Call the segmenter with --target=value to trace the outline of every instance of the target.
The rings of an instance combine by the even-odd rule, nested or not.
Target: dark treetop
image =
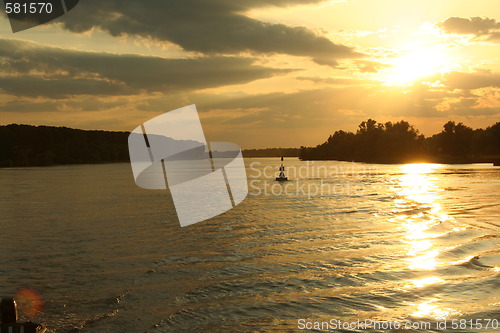
[[[361,123],[356,133],[339,131],[328,137],[327,141],[315,147],[301,147],[299,156],[301,160],[336,160],[375,163],[398,163],[421,162],[455,163],[497,162],[500,160],[500,122],[488,128],[475,130],[462,124],[449,121],[444,125],[442,132],[427,138],[420,134],[412,125],[405,121],[380,123],[370,119]]]
[[[127,141],[129,132],[88,131],[61,127],[14,125],[0,126],[0,167],[44,166],[62,164],[76,164],[118,162],[129,161]]]

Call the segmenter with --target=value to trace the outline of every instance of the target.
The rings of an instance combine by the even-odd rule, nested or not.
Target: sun
[[[386,69],[385,81],[391,85],[403,85],[412,83],[438,73],[446,72],[449,65],[449,61],[447,56],[443,51],[438,49],[427,48],[425,49],[416,49],[407,51],[393,61],[390,68]]]

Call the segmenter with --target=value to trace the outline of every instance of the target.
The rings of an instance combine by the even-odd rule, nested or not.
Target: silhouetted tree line
[[[303,160],[338,160],[377,163],[401,163],[422,161],[448,163],[500,162],[500,122],[485,129],[473,129],[462,124],[450,121],[445,124],[442,132],[427,138],[406,121],[379,123],[370,119],[361,123],[356,133],[339,131],[330,136],[326,142],[315,147],[251,149],[243,152],[244,157],[298,157]],[[46,166],[64,164],[85,164],[119,162],[129,162],[128,141],[129,132],[90,131],[59,127],[20,125],[13,124],[0,127],[0,167]]]
[[[58,127],[23,125],[12,124],[0,127],[0,167],[12,167],[45,166],[65,164],[86,164],[120,162],[129,162],[128,140],[129,132],[92,131],[73,129],[65,127]],[[299,157],[299,148],[268,148],[266,149],[254,149],[242,151],[245,157]]]
[[[301,147],[299,156],[300,160],[336,160],[375,163],[437,162],[442,163],[457,163],[496,162],[500,160],[500,122],[485,129],[473,129],[463,124],[449,121],[444,125],[442,132],[427,138],[406,121],[379,123],[372,119],[360,123],[356,133],[341,131],[337,131],[327,139],[327,141],[315,147]]]
[[[249,149],[243,150],[243,156],[246,157],[282,157],[280,156],[287,157],[298,157],[300,152],[300,148],[266,148],[264,149]]]
[[[0,126],[0,167],[45,166],[61,164],[82,164],[116,162],[124,162],[129,160],[127,140],[129,133],[125,132],[90,131],[59,127],[20,125],[13,124],[5,126]]]

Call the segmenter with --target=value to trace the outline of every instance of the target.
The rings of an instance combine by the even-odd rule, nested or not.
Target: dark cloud
[[[492,41],[500,42],[500,32],[495,32],[491,33],[488,39]]]
[[[438,26],[445,31],[449,33],[464,34],[468,34],[473,35],[477,37],[485,37],[489,40],[500,41],[500,22],[498,22],[494,19],[488,18],[475,17],[469,18],[451,17],[442,22],[438,23]]]
[[[189,96],[189,102],[196,103],[202,116],[204,112],[219,111],[226,116],[215,121],[219,124],[224,123],[236,124],[251,123],[261,128],[286,127],[304,127],[313,128],[329,121],[333,123],[346,116],[342,110],[357,110],[361,113],[373,115],[405,116],[414,116],[423,117],[441,115],[436,110],[437,105],[446,97],[455,96],[446,91],[431,91],[428,87],[423,85],[410,93],[403,93],[398,88],[367,86],[328,87],[321,89],[303,90],[296,92],[277,92],[265,94],[209,95],[201,93]],[[143,104],[144,110],[153,111],[161,111],[165,106],[166,99],[162,97]],[[238,110],[244,114],[237,117],[226,117],[233,110]]]
[[[11,101],[4,104],[0,106],[0,112],[4,112],[27,113],[32,112],[35,110],[38,112],[49,112],[58,110],[58,105],[54,101],[36,102],[31,100],[27,101],[15,100],[16,101]]]
[[[304,27],[293,27],[282,24],[275,24],[258,21],[244,15],[245,11],[254,8],[268,6],[287,6],[299,4],[318,3],[325,0],[259,0],[255,1],[243,0],[215,0],[211,1],[201,0],[157,0],[144,2],[135,0],[85,0],[77,8],[63,18],[64,27],[75,32],[83,32],[94,28],[100,28],[115,36],[124,35],[135,35],[174,43],[189,51],[200,52],[204,54],[238,54],[246,51],[270,54],[277,53],[310,57],[319,64],[337,66],[337,59],[360,57],[352,48],[334,43],[327,38],[319,35]]]
[[[26,76],[8,77],[4,77],[0,78],[0,91],[17,96],[39,97],[62,98],[69,95],[105,95],[122,94],[123,90],[120,86],[109,82],[86,79],[65,78],[51,79],[48,80],[41,77]]]
[[[500,73],[496,73],[485,70],[470,73],[462,72],[451,72],[443,74],[440,79],[449,89],[460,89],[469,90],[487,87],[495,87],[500,88]]]
[[[26,113],[35,112],[39,113],[44,112],[55,112],[65,110],[90,112],[103,111],[109,110],[118,107],[123,108],[123,106],[131,103],[127,98],[109,98],[105,97],[101,99],[94,96],[91,97],[83,96],[79,98],[71,98],[64,100],[50,100],[42,101],[32,98],[26,98],[10,101],[0,106],[0,112]]]
[[[291,70],[282,70],[253,65],[254,59],[250,58],[222,57],[222,56],[187,59],[169,59],[158,57],[134,55],[122,55],[106,53],[86,52],[42,46],[25,41],[0,39],[0,90],[14,95],[25,96],[44,96],[54,98],[70,95],[105,95],[136,94],[143,92],[156,92],[169,93],[244,83],[289,72]]]
[[[338,78],[333,78],[311,77],[296,77],[297,80],[311,81],[311,82],[327,84],[332,85],[355,85],[376,84],[381,84],[381,81],[364,79]]]
[[[381,70],[386,68],[393,67],[390,65],[381,63],[376,61],[360,60],[355,62],[359,67],[359,71],[362,73],[377,73]]]

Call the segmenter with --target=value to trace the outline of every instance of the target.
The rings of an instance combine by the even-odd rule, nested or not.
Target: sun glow
[[[403,55],[397,58],[392,62],[391,67],[386,70],[385,80],[391,85],[405,85],[430,76],[448,71],[450,67],[450,63],[446,54],[442,50],[431,48],[423,48],[405,52]]]

